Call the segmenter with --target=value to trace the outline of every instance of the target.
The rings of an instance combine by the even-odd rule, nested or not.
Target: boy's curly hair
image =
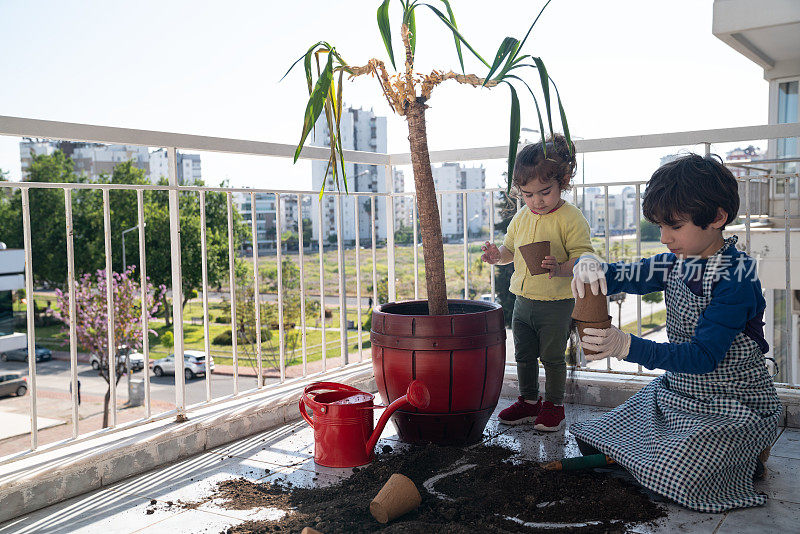
[[[722,208],[727,214],[727,219],[723,228],[737,218],[740,202],[736,177],[723,165],[720,156],[713,155],[705,157],[692,153],[665,164],[655,171],[648,183],[643,196],[643,216],[652,223],[671,226],[688,216],[695,225],[705,229],[716,219],[718,208]]]
[[[543,182],[556,181],[561,191],[570,189],[570,181],[575,175],[577,165],[574,144],[568,144],[564,135],[556,134],[549,137],[546,141],[547,156],[544,152],[542,142],[526,145],[518,154],[515,163],[512,184],[518,188],[525,185],[534,180]]]

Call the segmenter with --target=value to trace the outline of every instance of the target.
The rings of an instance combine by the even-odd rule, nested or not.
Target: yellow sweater
[[[590,237],[590,229],[588,223],[579,209],[565,200],[562,206],[549,214],[535,214],[525,205],[520,209],[509,224],[503,245],[514,254],[514,272],[511,278],[510,291],[516,295],[535,300],[550,301],[571,298],[570,277],[558,277],[548,278],[549,274],[531,275],[523,257],[516,249],[520,246],[537,241],[550,241],[550,254],[560,263],[579,257],[582,253],[593,253]]]

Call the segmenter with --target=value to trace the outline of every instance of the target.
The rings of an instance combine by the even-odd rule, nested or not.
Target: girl
[[[512,323],[520,394],[517,403],[499,413],[499,422],[511,425],[529,422],[539,431],[557,431],[564,425],[564,408],[563,403],[566,381],[565,352],[574,304],[569,281],[575,261],[584,253],[593,251],[588,223],[578,208],[561,198],[561,192],[568,190],[576,169],[574,147],[569,146],[564,136],[556,135],[547,140],[546,154],[541,142],[524,147],[518,154],[514,169],[513,184],[522,196],[525,206],[519,210],[510,223],[502,247],[487,241],[482,247],[484,262],[502,265],[515,262],[509,290],[516,295]],[[550,241],[550,254],[541,264],[550,273],[535,275],[530,273],[518,247],[537,241]],[[540,359],[545,369],[545,401],[539,396],[538,365]]]

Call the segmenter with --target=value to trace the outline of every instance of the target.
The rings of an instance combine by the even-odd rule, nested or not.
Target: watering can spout
[[[410,404],[417,408],[424,409],[430,404],[430,392],[426,385],[419,380],[413,380],[408,387],[406,395],[400,397],[388,405],[379,419],[371,436],[366,445],[366,452],[367,456],[371,456],[373,450],[388,420],[395,411],[406,404]]]

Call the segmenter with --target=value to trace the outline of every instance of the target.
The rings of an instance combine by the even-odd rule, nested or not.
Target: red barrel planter
[[[402,441],[414,443],[430,442],[450,445],[474,443],[481,439],[485,426],[497,404],[503,381],[506,351],[505,344],[506,336],[502,306],[491,302],[460,300],[448,300],[450,315],[428,316],[427,300],[383,304],[373,310],[371,333],[373,367],[378,389],[384,403],[388,404],[405,394],[410,382],[416,379],[421,381],[430,389],[430,405],[424,409],[410,408],[396,411],[392,418]]]

